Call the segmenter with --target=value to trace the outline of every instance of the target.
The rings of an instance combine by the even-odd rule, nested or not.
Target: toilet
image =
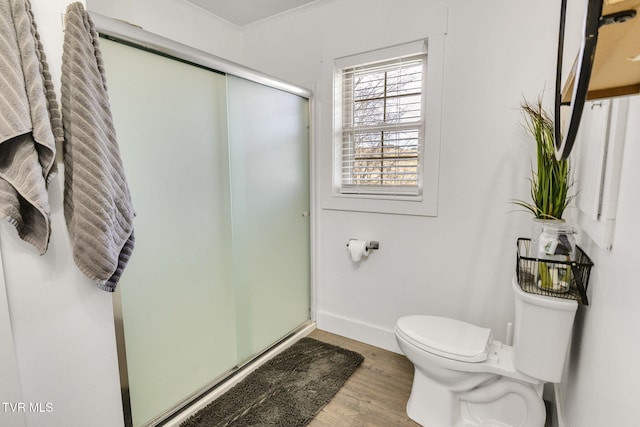
[[[396,340],[401,350],[415,366],[415,371],[411,393],[407,406],[407,413],[410,418],[425,427],[544,427],[546,412],[542,394],[544,382],[560,382],[570,341],[577,301],[527,293],[522,290],[515,277],[512,281],[516,315],[512,346],[494,339],[491,330],[451,318],[425,315],[413,315],[400,318],[395,327]]]

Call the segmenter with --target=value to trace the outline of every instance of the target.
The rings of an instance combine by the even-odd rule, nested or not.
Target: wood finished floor
[[[386,426],[420,426],[407,417],[405,409],[410,392],[413,376],[413,364],[404,356],[321,330],[316,330],[309,335],[312,338],[355,351],[364,356],[363,364],[358,368],[328,405],[327,404],[309,426],[314,427],[370,426],[375,427]]]
[[[410,392],[413,376],[413,366],[407,357],[321,330],[314,330],[309,337],[355,351],[364,356],[364,361],[330,402],[308,426],[317,427],[368,426],[372,427],[405,426],[421,426],[407,417],[405,409]],[[547,406],[547,419],[544,427],[552,427],[550,402],[544,402]]]

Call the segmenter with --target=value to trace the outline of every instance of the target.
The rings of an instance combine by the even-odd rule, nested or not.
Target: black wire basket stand
[[[579,246],[576,247],[576,257],[575,261],[553,261],[531,257],[531,253],[530,249],[531,243],[530,239],[526,238],[519,238],[517,242],[517,257],[516,272],[519,284],[522,290],[529,293],[566,299],[577,300],[579,304],[588,305],[587,290],[591,269],[593,262]],[[556,268],[571,269],[569,288],[567,292],[559,292],[540,288],[537,283],[537,277],[536,273],[539,269],[540,263]]]

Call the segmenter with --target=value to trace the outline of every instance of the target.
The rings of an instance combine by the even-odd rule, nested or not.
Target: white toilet
[[[516,314],[513,346],[507,345],[493,339],[491,330],[453,319],[442,317],[422,315],[401,317],[397,322],[395,332],[399,347],[415,367],[412,390],[407,406],[407,413],[411,419],[426,427],[469,427],[473,426],[494,427],[544,427],[546,415],[542,394],[544,382],[560,382],[578,301],[532,294],[523,292],[514,277],[512,284],[516,305]]]

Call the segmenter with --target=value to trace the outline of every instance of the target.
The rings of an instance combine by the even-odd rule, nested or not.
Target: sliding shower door
[[[119,348],[126,423],[139,427],[156,423],[309,320],[309,222],[308,99],[169,57],[101,38],[111,106],[122,157],[137,215],[135,221],[136,248],[119,284],[119,294],[121,323]]]
[[[120,284],[121,299],[133,425],[142,425],[157,417],[235,366],[237,360],[234,294],[231,281],[231,235],[225,76],[108,40],[101,40],[111,104],[121,152],[136,212],[135,227],[136,247]]]
[[[238,349],[239,361],[244,362],[282,337],[284,331],[290,331],[309,318],[310,287],[300,285],[309,283],[310,260],[309,221],[308,100],[285,92],[233,76],[228,76],[229,125],[233,231],[233,280],[237,304]]]

